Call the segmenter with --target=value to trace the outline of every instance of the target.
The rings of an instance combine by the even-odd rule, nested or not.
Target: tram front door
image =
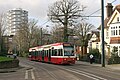
[[[49,49],[48,57],[48,61],[51,62],[51,49]]]
[[[44,49],[42,52],[42,61],[44,61]]]

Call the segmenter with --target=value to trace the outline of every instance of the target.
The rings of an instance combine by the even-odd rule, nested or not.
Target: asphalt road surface
[[[17,70],[14,72],[4,73],[0,73],[0,80],[120,80],[120,71],[106,68],[99,67],[97,66],[93,66],[85,64],[83,64],[79,62],[75,63],[77,64],[71,65],[59,65],[44,63],[40,62],[30,61],[28,59],[24,58],[19,58],[20,62],[20,66],[21,64],[23,68],[21,68]]]

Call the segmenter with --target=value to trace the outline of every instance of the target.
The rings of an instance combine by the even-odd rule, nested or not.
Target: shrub
[[[120,57],[118,55],[118,48],[114,46],[112,51],[111,54],[111,58],[108,59],[108,64],[120,64]]]
[[[88,55],[88,58],[91,53],[94,57],[95,63],[100,63],[101,61],[101,55],[98,49],[91,49]]]
[[[80,61],[84,61],[89,62],[89,58],[87,53],[86,55],[82,56],[80,56]]]
[[[19,67],[19,60],[17,59],[10,58],[8,57],[0,56],[0,69],[6,68],[10,68]]]

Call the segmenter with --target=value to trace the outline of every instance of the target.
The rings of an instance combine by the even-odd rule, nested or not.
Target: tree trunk
[[[87,53],[87,46],[82,46],[81,49],[81,56],[85,56]]]
[[[68,42],[68,31],[67,29],[68,25],[67,27],[68,23],[67,16],[65,16],[64,25],[63,23],[64,27],[64,42]]]

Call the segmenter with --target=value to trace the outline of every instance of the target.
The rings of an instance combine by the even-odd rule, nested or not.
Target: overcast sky
[[[4,13],[9,10],[11,9],[18,8],[23,8],[23,9],[28,11],[29,18],[34,18],[38,20],[39,22],[40,27],[42,24],[42,26],[49,25],[49,23],[43,24],[48,20],[47,16],[48,6],[52,5],[55,1],[59,1],[57,0],[0,0],[0,13]],[[77,0],[81,2],[79,3],[85,6],[87,6],[86,10],[84,12],[86,16],[89,15],[94,12],[101,8],[100,5],[101,7],[101,0]],[[86,19],[88,20],[86,21],[90,21],[89,22],[97,27],[99,26],[101,22],[101,18],[100,17],[94,18],[90,18],[92,17]],[[120,4],[120,0],[116,0],[113,4],[113,6]],[[105,7],[107,3],[108,2],[112,2],[115,0],[104,0],[105,2]],[[98,13],[92,14],[96,16],[100,16],[101,11],[96,12]]]

